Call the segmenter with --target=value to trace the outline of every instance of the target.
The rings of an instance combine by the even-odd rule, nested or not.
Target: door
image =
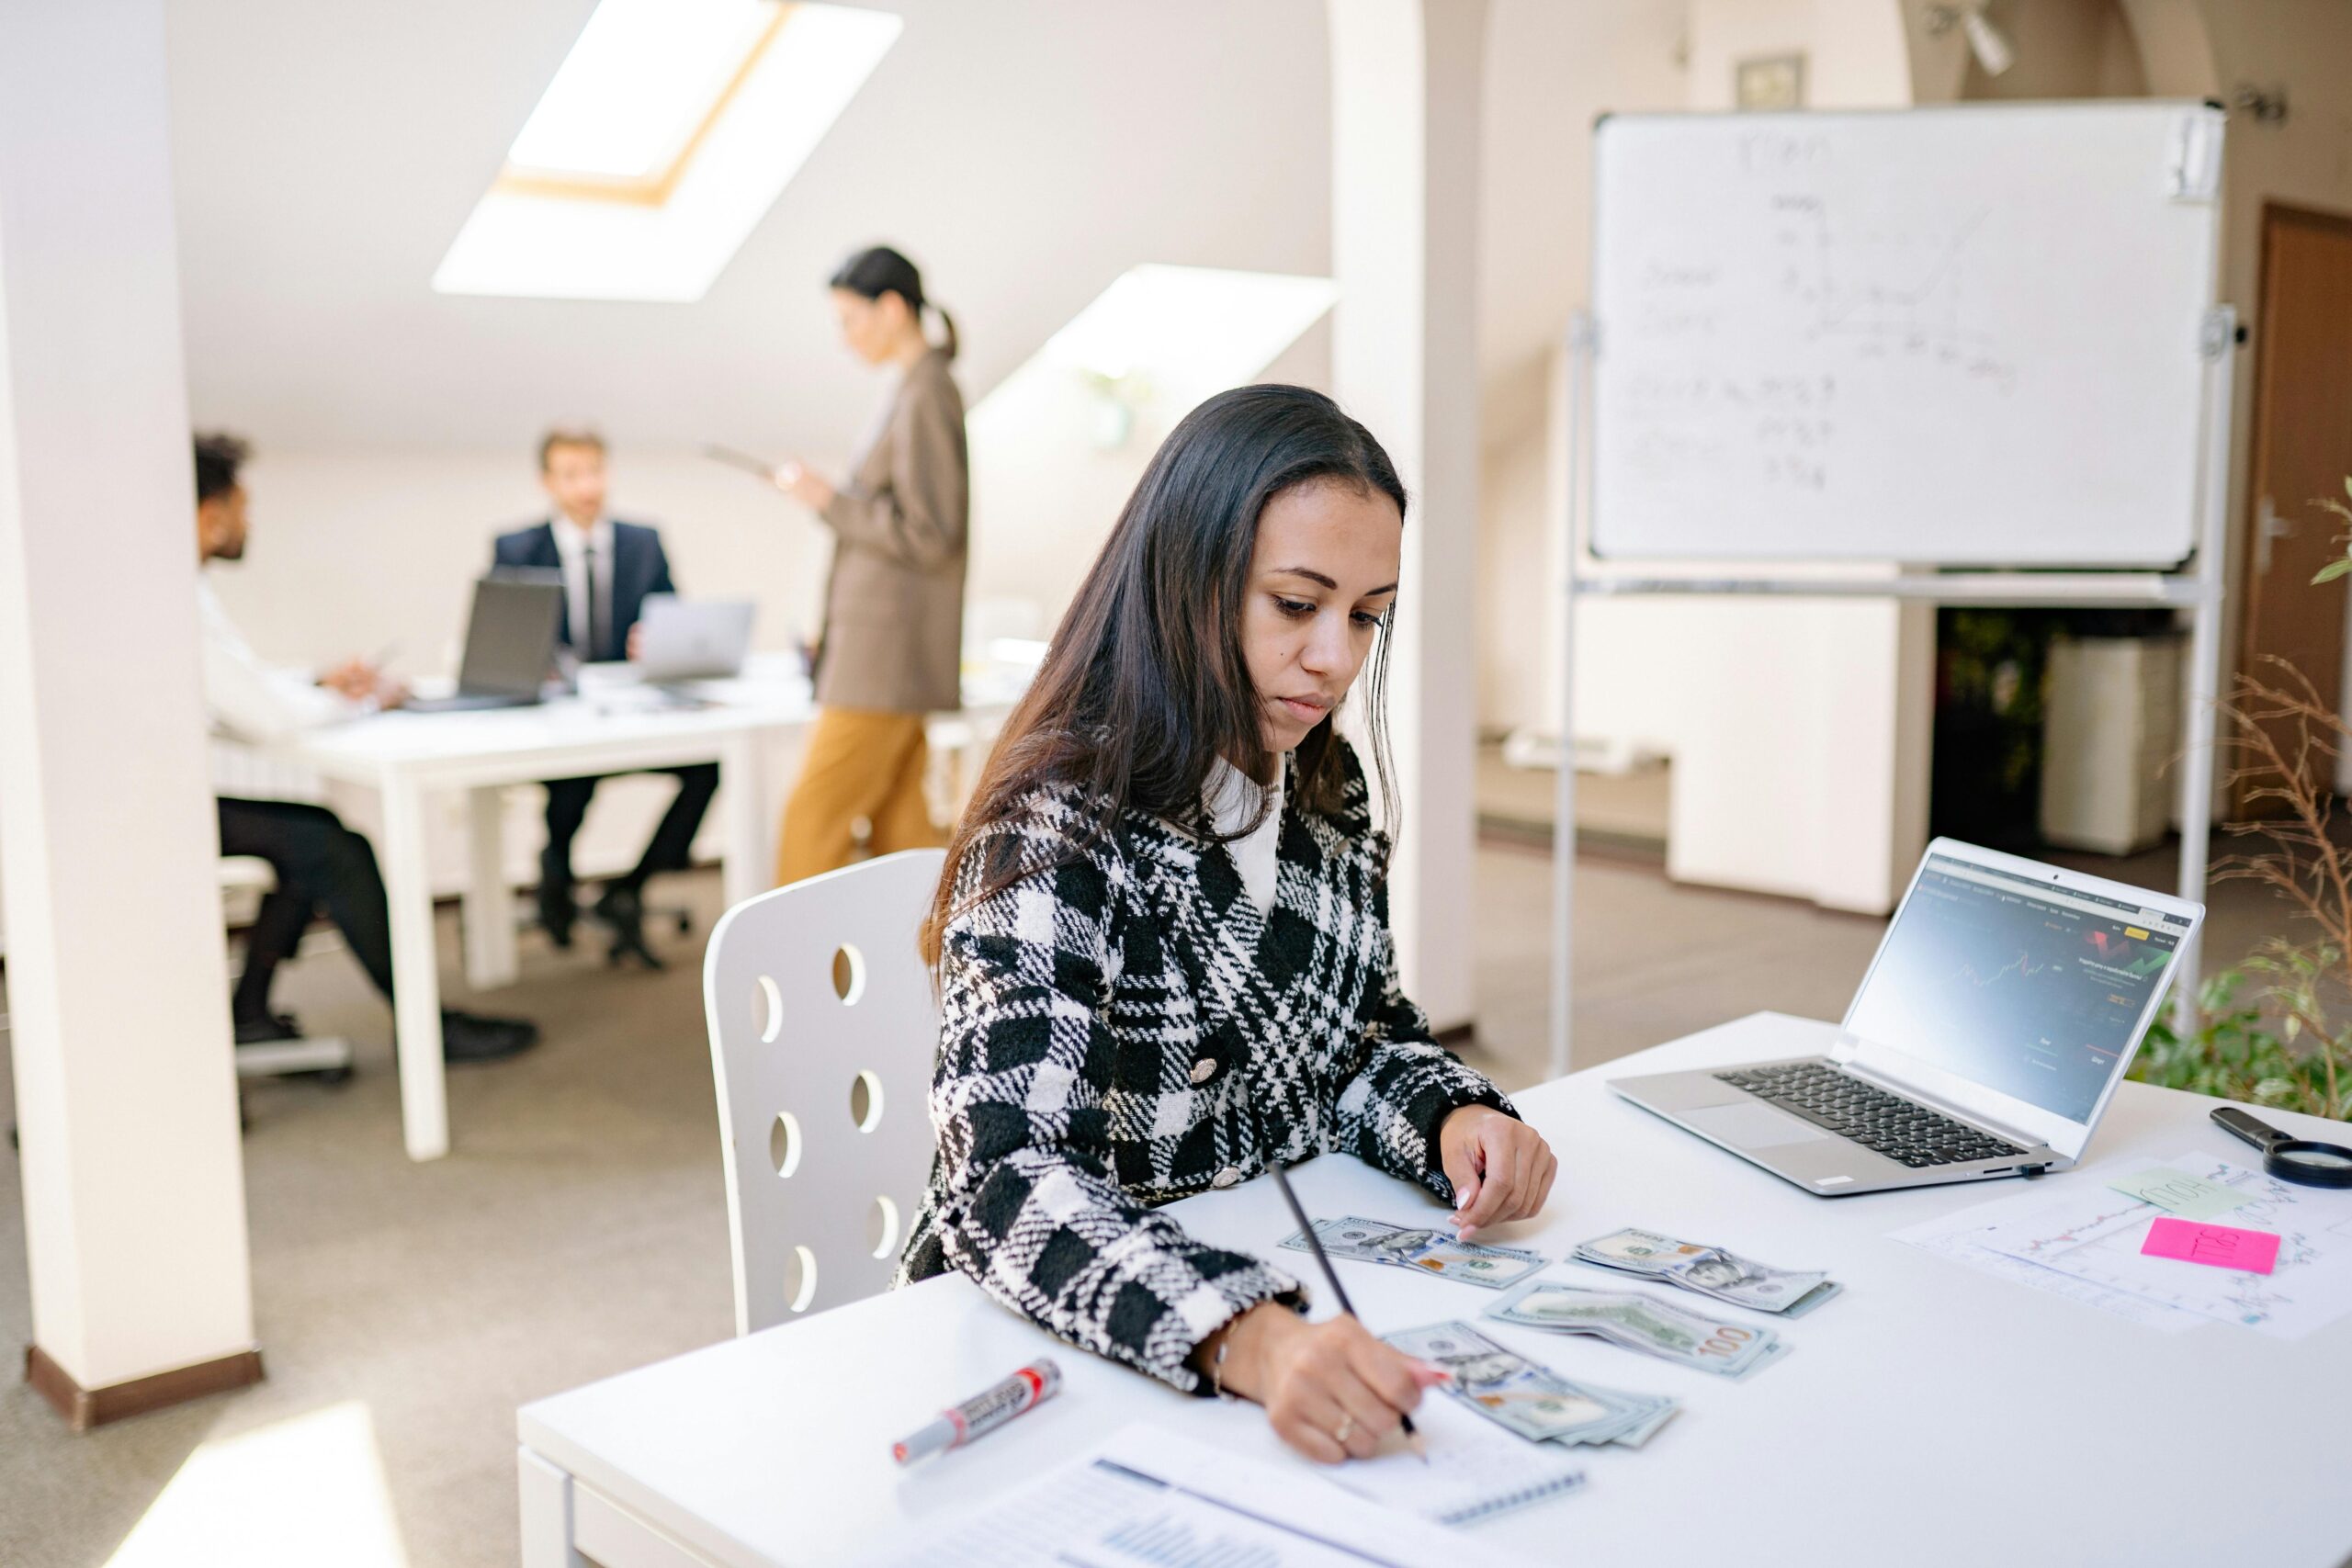
[[[2265,207],[2249,486],[2241,670],[2273,685],[2281,672],[2264,664],[2266,657],[2285,660],[2308,679],[2322,703],[2341,711],[2347,596],[2344,581],[2312,586],[2313,573],[2345,553],[2343,520],[2315,505],[2316,497],[2346,501],[2346,478],[2352,473],[2352,218],[2274,205]],[[2266,781],[2248,776],[2233,786],[2234,815],[2279,816],[2284,803],[2248,798]],[[2271,732],[2291,748],[2292,726],[2282,720]]]

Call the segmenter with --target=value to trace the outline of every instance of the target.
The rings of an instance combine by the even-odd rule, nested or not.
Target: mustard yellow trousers
[[[786,807],[781,825],[776,875],[779,886],[840,868],[850,861],[854,842],[854,822],[862,817],[870,823],[869,849],[876,855],[943,844],[945,837],[932,821],[922,788],[928,761],[923,715],[828,706],[820,709],[811,731],[800,773]]]

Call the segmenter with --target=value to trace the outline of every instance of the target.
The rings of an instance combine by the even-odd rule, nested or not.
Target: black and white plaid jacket
[[[1303,1301],[1297,1280],[1261,1259],[1197,1242],[1158,1206],[1260,1173],[1269,1153],[1288,1164],[1325,1150],[1341,1150],[1452,1201],[1436,1150],[1439,1122],[1465,1104],[1512,1109],[1492,1084],[1432,1041],[1425,1015],[1398,991],[1386,907],[1384,837],[1372,829],[1361,766],[1344,750],[1345,803],[1336,814],[1307,812],[1286,789],[1274,906],[1261,917],[1227,850],[1136,811],[1072,863],[1046,871],[1091,819],[1077,791],[1040,790],[972,844],[958,871],[958,902],[978,889],[983,867],[1009,855],[1040,870],[956,918],[944,933],[940,977],[944,1028],[929,1105],[938,1141],[933,1170],[899,1266],[899,1283],[959,1269],[997,1299],[1059,1337],[1190,1391],[1205,1392],[1186,1362],[1201,1340],[1240,1311],[1264,1300]]]

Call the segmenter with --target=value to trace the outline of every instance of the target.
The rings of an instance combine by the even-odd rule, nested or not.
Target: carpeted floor
[[[674,962],[666,975],[607,971],[594,953],[558,953],[527,937],[522,983],[473,1005],[536,1017],[548,1043],[519,1061],[451,1072],[453,1155],[420,1167],[402,1156],[386,1013],[339,952],[305,959],[286,975],[279,996],[317,1032],[344,1032],[360,1043],[359,1075],[345,1087],[266,1082],[248,1089],[247,1173],[255,1302],[269,1380],[256,1387],[73,1437],[21,1382],[0,1383],[0,1563],[14,1568],[92,1568],[215,1561],[179,1549],[191,1491],[239,1497],[230,1464],[198,1465],[172,1488],[190,1456],[271,1451],[234,1438],[305,1432],[303,1418],[334,1409],[349,1451],[318,1456],[321,1465],[381,1469],[374,1515],[341,1509],[337,1549],[233,1558],[245,1562],[375,1562],[460,1568],[514,1561],[514,1408],[520,1403],[719,1339],[731,1330],[725,1210],[699,995],[700,937],[718,912],[718,877],[702,872],[662,890],[695,905],[697,934],[656,938]],[[1585,856],[1578,906],[1578,1065],[1589,1065],[1762,1007],[1836,1017],[1876,943],[1880,923],[1775,900],[1671,886],[1652,867]],[[1478,1043],[1469,1055],[1509,1088],[1544,1077],[1550,862],[1524,850],[1492,846],[1480,853]],[[0,1348],[28,1339],[20,1189],[14,1158],[0,1158]],[[2276,912],[2241,884],[2217,921],[2217,951],[2239,953]],[[454,917],[443,917],[444,973],[462,1006]],[[264,1497],[313,1483],[272,1472]],[[2139,870],[2161,886],[2171,867],[2161,855]],[[125,1537],[153,1510],[150,1528],[125,1551]]]

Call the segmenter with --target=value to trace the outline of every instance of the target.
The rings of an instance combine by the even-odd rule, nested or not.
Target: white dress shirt
[[[599,652],[592,647],[593,616],[586,554],[592,545],[595,555],[595,592],[602,596],[608,616],[612,614],[614,572],[613,548],[615,530],[611,518],[601,515],[585,530],[560,513],[550,519],[550,526],[560,556],[565,588],[571,646],[584,662]]]
[[[368,709],[317,684],[309,672],[270,665],[245,641],[207,580],[199,574],[198,588],[203,692],[214,732],[210,751],[215,795],[245,799],[319,802],[324,798],[324,783],[311,773],[252,750],[253,746],[300,731],[356,716]]]
[[[1283,803],[1283,777],[1279,758],[1273,785],[1261,787],[1219,757],[1204,784],[1204,793],[1213,826],[1220,835],[1237,832],[1249,822],[1261,797],[1268,801],[1264,820],[1245,837],[1228,840],[1226,847],[1236,862],[1247,895],[1261,917],[1271,912],[1276,891],[1280,827]]]
[[[216,729],[247,742],[267,742],[303,729],[350,718],[366,709],[316,682],[311,673],[267,664],[242,636],[208,581],[199,577],[198,591],[202,646],[202,676],[208,710]]]

